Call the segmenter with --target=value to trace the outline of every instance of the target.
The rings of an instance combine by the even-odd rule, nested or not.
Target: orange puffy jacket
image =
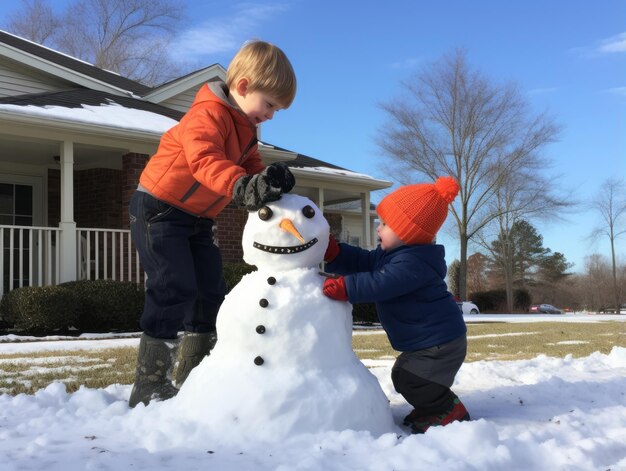
[[[190,109],[177,124],[163,135],[156,153],[151,157],[141,175],[140,180],[141,187],[158,199],[189,213],[202,217],[215,218],[231,200],[235,183],[241,176],[258,173],[264,169],[258,150],[255,127],[243,112],[228,102],[226,85],[222,82],[210,82],[199,90]]]

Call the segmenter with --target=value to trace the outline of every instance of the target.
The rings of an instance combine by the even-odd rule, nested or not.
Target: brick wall
[[[121,229],[119,213],[121,202],[120,170],[98,168],[78,171],[75,172],[74,177],[75,219],[78,227],[102,228]]]
[[[236,207],[230,203],[216,219],[216,240],[220,248],[222,256],[224,262],[237,263],[243,263],[243,251],[241,241],[244,227],[247,220],[248,212],[244,209]]]
[[[130,153],[122,156],[121,189],[121,208],[119,214],[122,228],[129,229],[129,221],[128,210],[130,199],[137,187],[140,176],[150,156],[144,154]]]

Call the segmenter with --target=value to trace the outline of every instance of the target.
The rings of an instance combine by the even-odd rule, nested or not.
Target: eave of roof
[[[86,87],[100,89],[108,89],[108,91],[126,94],[144,95],[150,92],[152,88],[130,79],[121,76],[113,72],[101,69],[93,65],[1,30],[0,31],[0,54],[52,74]]]
[[[390,187],[394,183],[387,181],[374,178],[368,175],[358,173],[347,170],[339,170],[328,167],[333,164],[322,165],[315,167],[293,167],[290,162],[286,162],[296,177],[310,178],[337,185],[346,182],[350,182],[359,186],[373,191]]]
[[[144,99],[154,103],[159,103],[204,83],[215,77],[224,79],[226,71],[220,64],[214,64],[210,66],[188,74],[184,76],[158,86],[144,96]]]
[[[133,152],[149,154],[153,153],[159,143],[162,133],[148,130],[122,128],[104,124],[88,123],[74,120],[16,112],[9,110],[0,109],[0,125],[3,131],[12,134],[26,136],[34,136],[45,139],[69,139],[78,142],[86,142],[104,146],[127,147]]]

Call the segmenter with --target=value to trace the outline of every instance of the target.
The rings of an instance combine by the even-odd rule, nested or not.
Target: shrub
[[[78,317],[78,300],[75,293],[70,289],[59,286],[45,286],[43,287],[21,287],[4,294],[0,306],[0,310],[5,321],[14,328],[32,333],[46,333],[57,330],[66,330],[77,323]]]
[[[84,280],[68,282],[58,285],[74,292],[78,300],[78,315],[76,327],[83,332],[99,332],[139,330],[139,319],[143,310],[144,298],[144,291],[143,286],[136,283],[102,279],[104,280]]]
[[[226,284],[226,293],[230,292],[240,281],[243,276],[256,270],[256,267],[243,263],[225,263],[223,267],[224,277]]]
[[[474,303],[478,306],[481,312],[507,312],[506,293],[505,289],[497,289],[472,293],[470,297]],[[513,307],[515,311],[522,312],[527,312],[531,303],[531,297],[528,291],[524,288],[523,288],[513,290]]]
[[[374,303],[365,303],[361,304],[354,304],[352,312],[353,318],[353,322],[366,323],[378,323],[379,321],[375,305]]]
[[[531,304],[532,304],[532,298],[529,292],[526,288],[522,288],[514,290],[514,307],[522,312],[528,312]]]
[[[475,304],[477,305],[481,312],[500,312],[506,307],[506,294],[505,290],[490,290],[488,291],[483,291],[472,293],[470,297]]]

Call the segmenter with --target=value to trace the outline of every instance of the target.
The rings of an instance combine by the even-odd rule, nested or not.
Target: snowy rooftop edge
[[[295,168],[301,171],[312,173],[325,173],[335,175],[347,176],[361,178],[370,180],[375,181],[376,179],[370,175],[349,171],[350,170],[335,169],[328,167],[319,166],[313,167],[304,167],[294,166],[290,168]]]
[[[178,123],[176,120],[148,111],[125,107],[115,103],[96,106],[83,104],[81,108],[70,108],[59,106],[47,106],[41,107],[33,105],[24,106],[8,104],[0,104],[0,111],[7,111],[24,115],[48,118],[57,118],[77,123],[84,123],[121,129],[152,132],[158,134],[163,133]]]

